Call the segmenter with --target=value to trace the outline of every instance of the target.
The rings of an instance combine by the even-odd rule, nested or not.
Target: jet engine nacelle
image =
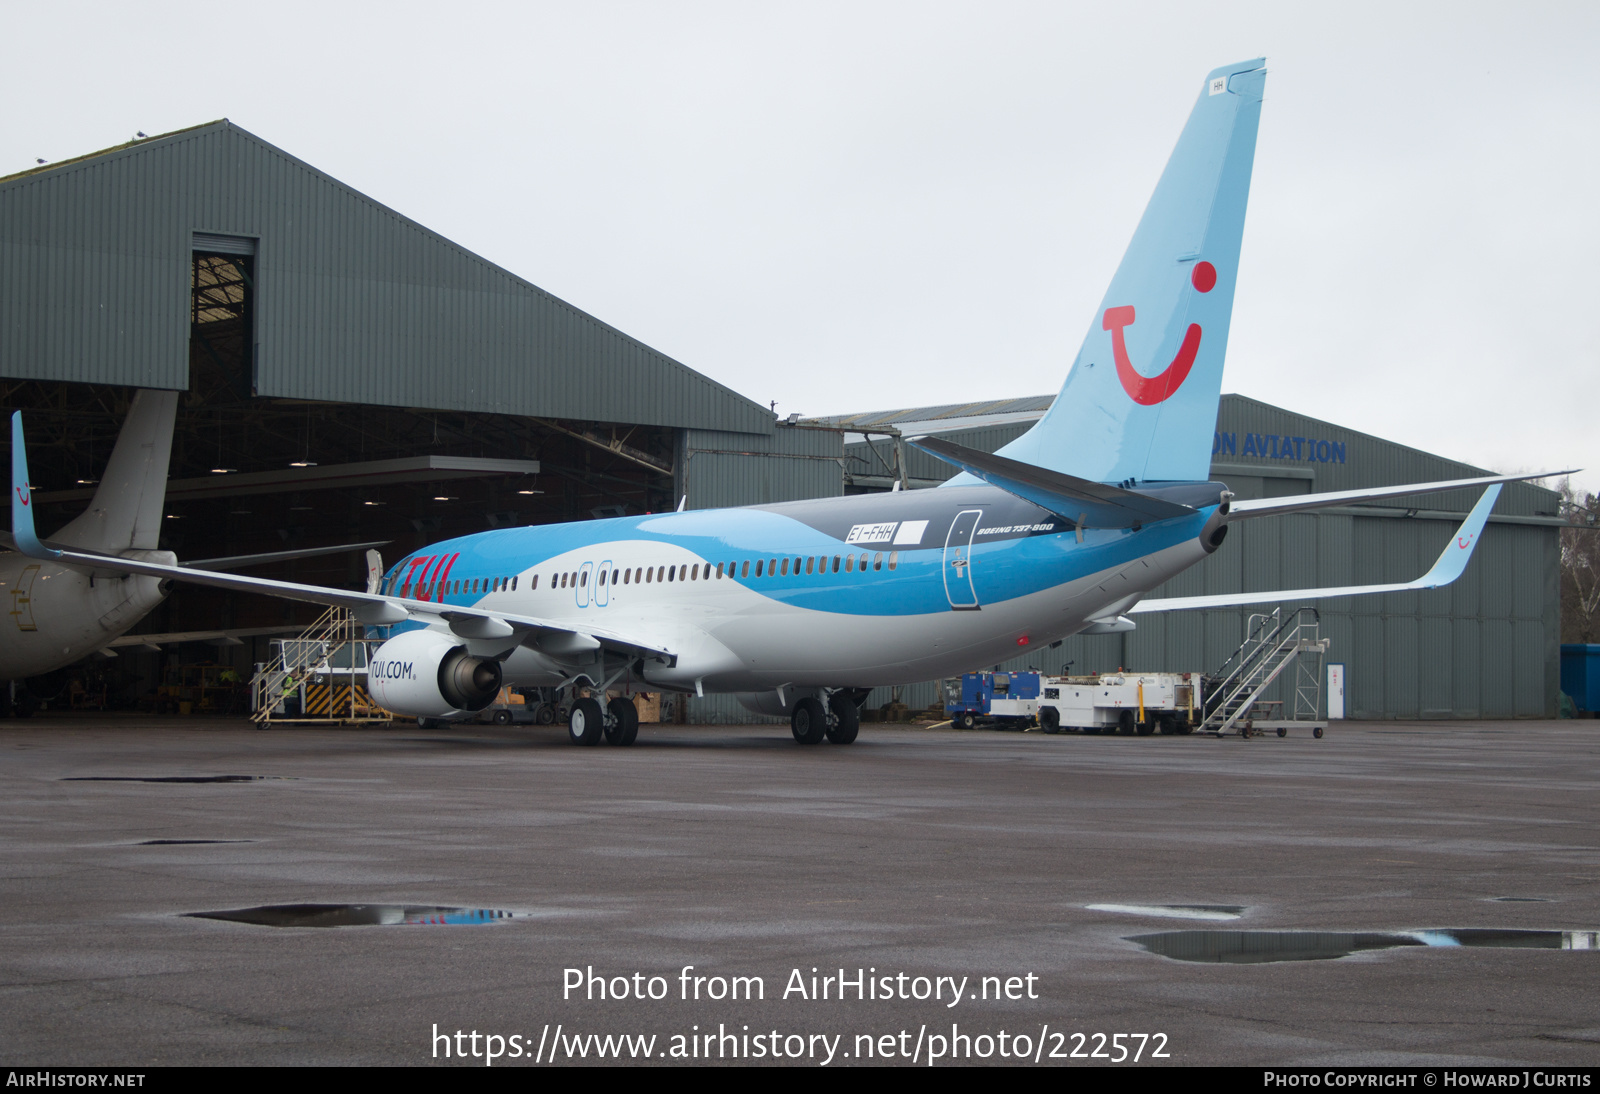
[[[494,700],[502,686],[502,671],[499,661],[472,656],[465,645],[452,636],[433,630],[415,630],[393,637],[377,648],[369,664],[369,691],[380,706],[393,712],[414,717],[447,718],[482,710]]]

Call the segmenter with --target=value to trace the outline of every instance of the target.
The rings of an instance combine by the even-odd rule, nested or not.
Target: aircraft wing
[[[109,642],[102,649],[109,649],[142,646],[157,649],[165,645],[187,642],[207,641],[233,645],[243,644],[240,640],[250,637],[285,634],[298,634],[306,629],[304,625],[278,626],[268,627],[124,635]]]
[[[187,568],[211,570],[227,570],[243,568],[275,562],[328,555],[385,546],[390,541],[371,541],[367,542],[320,547],[186,561],[179,564]]]
[[[367,542],[273,552],[187,561],[179,564],[187,568],[217,570],[244,568],[273,562],[321,556],[385,546],[389,541],[372,541]],[[0,530],[0,548],[17,550],[13,535],[8,531]],[[55,541],[45,539],[40,541],[45,547],[71,549]]]
[[[674,663],[673,652],[603,628],[575,627],[568,623],[479,608],[211,571],[44,545],[38,538],[34,524],[20,411],[12,418],[12,537],[18,550],[28,557],[101,572],[130,573],[349,609],[365,625],[391,625],[410,620],[445,625],[462,639],[491,641],[507,649],[530,639],[535,647],[554,656],[585,653],[603,648],[629,656]]]
[[[993,485],[1042,507],[1076,526],[1088,525],[1103,528],[1124,528],[1195,513],[1196,509],[1110,485],[1094,482],[931,437],[909,438],[906,442]]]
[[[1419,578],[1403,583],[1311,589],[1277,590],[1249,593],[1208,595],[1145,600],[1125,610],[1124,614],[1189,610],[1278,602],[1438,588],[1452,583],[1463,573],[1501,490],[1501,482],[1492,480],[1493,484],[1489,486],[1431,568]]]

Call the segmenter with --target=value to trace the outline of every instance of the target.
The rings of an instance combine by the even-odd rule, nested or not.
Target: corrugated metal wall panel
[[[686,430],[681,490],[688,495],[688,507],[696,509],[766,503],[843,495],[840,461],[843,457],[842,435],[834,431],[780,427],[769,437],[719,431]]]
[[[0,375],[175,388],[188,387],[188,268],[192,231],[258,237],[257,290],[258,393],[271,396],[770,433],[772,416],[762,407],[354,191],[231,124],[217,123],[0,182]]]

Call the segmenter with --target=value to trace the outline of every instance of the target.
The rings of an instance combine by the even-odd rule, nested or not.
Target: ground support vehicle
[[[1047,676],[1042,680],[1040,697],[1037,702],[1039,724],[1047,734],[1076,729],[1091,735],[1120,733],[1144,735],[1192,733],[1202,711],[1203,690],[1200,673],[1119,673],[1094,676]]]
[[[1041,675],[1035,671],[1016,672],[977,672],[964,674],[959,680],[945,680],[946,714],[957,727],[970,730],[980,723],[995,724],[1002,728],[1022,728],[1036,717]]]

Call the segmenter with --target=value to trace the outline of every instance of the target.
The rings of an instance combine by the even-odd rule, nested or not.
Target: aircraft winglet
[[[1272,590],[1253,593],[1225,594],[1145,600],[1126,610],[1127,614],[1218,608],[1254,604],[1439,588],[1457,580],[1464,572],[1502,488],[1497,482],[1487,488],[1432,566],[1424,575],[1410,582],[1391,584],[1290,590]]]
[[[45,560],[58,559],[63,552],[45,547],[37,537],[31,504],[33,499],[29,479],[21,411],[15,411],[12,418],[12,471],[13,493],[11,501],[13,538],[19,551],[28,557]]]

